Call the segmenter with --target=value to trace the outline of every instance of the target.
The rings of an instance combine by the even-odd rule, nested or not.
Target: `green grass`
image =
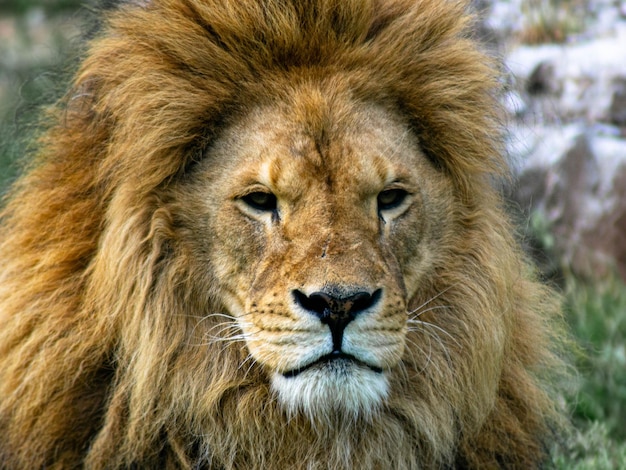
[[[578,375],[577,393],[567,398],[575,429],[565,444],[553,454],[553,468],[560,470],[601,470],[626,469],[626,285],[616,276],[601,281],[583,282],[570,274],[566,276],[565,299],[565,311],[572,334],[579,347],[574,360]]]
[[[613,438],[605,424],[598,422],[588,422],[576,430],[574,434],[563,448],[556,450],[553,456],[552,467],[556,470],[617,470],[626,468],[626,444]]]
[[[591,286],[572,281],[568,290],[567,305],[568,319],[574,333],[585,353],[578,360],[577,367],[584,379],[579,396],[574,408],[574,418],[579,421],[600,421],[605,423],[610,434],[622,441],[626,439],[626,288],[622,282],[616,279],[607,281]]]

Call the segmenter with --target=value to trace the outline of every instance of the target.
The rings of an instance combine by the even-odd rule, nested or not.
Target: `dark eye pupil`
[[[258,210],[265,211],[275,211],[277,208],[277,200],[275,195],[267,192],[258,191],[246,195],[242,197],[242,200],[251,207]]]
[[[402,204],[407,194],[405,190],[399,189],[391,189],[380,192],[377,199],[379,211],[385,210],[389,210],[397,207]]]

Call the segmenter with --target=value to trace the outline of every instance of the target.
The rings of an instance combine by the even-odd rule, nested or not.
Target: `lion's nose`
[[[361,313],[375,306],[380,300],[382,296],[382,290],[378,289],[372,293],[355,289],[347,292],[343,290],[341,295],[334,294],[330,293],[331,289],[327,291],[320,291],[307,295],[298,290],[293,291],[295,302],[307,311],[315,315],[320,319],[322,323],[328,325],[332,335],[334,352],[340,352],[343,337],[343,333],[347,325],[352,321]]]

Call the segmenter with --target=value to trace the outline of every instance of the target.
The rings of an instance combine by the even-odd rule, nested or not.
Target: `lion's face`
[[[451,184],[424,155],[407,127],[388,111],[368,105],[343,102],[310,101],[262,107],[228,128],[211,148],[196,173],[183,203],[190,209],[194,249],[211,267],[221,289],[219,295],[228,314],[235,317],[252,359],[263,367],[280,402],[291,412],[302,411],[316,416],[325,410],[367,414],[382,404],[389,391],[389,376],[404,356],[410,300],[437,252],[450,217],[446,203],[452,195]]]

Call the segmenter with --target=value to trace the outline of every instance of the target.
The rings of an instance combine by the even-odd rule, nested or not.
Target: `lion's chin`
[[[289,415],[304,414],[313,422],[331,421],[338,416],[354,419],[360,418],[371,419],[380,408],[388,394],[388,379],[382,371],[359,362],[345,358],[321,361],[295,373],[275,373],[272,378],[272,387],[279,401]]]

